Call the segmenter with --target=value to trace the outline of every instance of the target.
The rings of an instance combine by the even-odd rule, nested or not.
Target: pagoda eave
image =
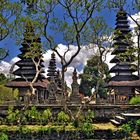
[[[132,81],[110,81],[107,85],[106,87],[140,87],[140,80],[136,80]]]
[[[15,81],[14,80],[12,81],[7,83],[6,85],[7,87],[16,88],[21,88],[19,87],[24,88],[31,87],[29,86],[30,82],[22,81],[17,81],[19,80]],[[35,87],[47,88],[47,87],[49,83],[50,82],[46,79],[42,79],[44,80],[39,80],[32,85]]]
[[[112,63],[120,63],[122,61],[116,56],[109,62]],[[133,62],[133,61],[132,57],[130,61],[130,58],[126,58],[126,62],[130,62],[129,63]]]
[[[134,75],[115,75],[117,76],[113,76],[110,80],[111,81],[129,81],[138,80],[139,79],[138,76]]]

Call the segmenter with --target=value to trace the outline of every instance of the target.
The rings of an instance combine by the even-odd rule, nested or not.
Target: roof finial
[[[119,0],[120,11],[123,11],[123,8],[125,4],[125,0]]]

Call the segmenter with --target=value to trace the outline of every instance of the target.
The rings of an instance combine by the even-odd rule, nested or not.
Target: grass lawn
[[[99,129],[106,130],[108,129],[117,130],[121,128],[115,126],[110,122],[106,123],[99,123],[93,124],[95,127],[95,129]]]

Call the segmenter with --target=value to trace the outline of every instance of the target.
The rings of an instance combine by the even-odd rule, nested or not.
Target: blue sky
[[[12,63],[17,59],[12,59],[15,58],[20,53],[19,48],[22,46],[17,46],[15,42],[16,42],[13,38],[7,37],[6,39],[0,42],[0,47],[5,48],[8,50],[9,50],[9,55],[4,61],[2,65],[0,62],[0,67],[3,67],[4,65],[4,69],[6,72],[6,67],[10,67],[9,61],[11,64],[11,60],[13,60]],[[73,70],[73,67],[75,67],[77,68],[79,73],[81,73],[84,65],[86,64],[86,60],[95,52],[93,51],[88,51],[84,48],[79,55],[70,66],[68,69],[67,75],[68,81],[71,81],[71,74]],[[115,28],[116,17],[115,17],[117,12],[113,10],[110,10],[104,9],[99,13],[95,13],[94,17],[95,16],[103,16],[105,20],[110,27]],[[63,53],[63,52],[66,48],[63,41],[61,37],[61,35],[57,35],[59,36],[55,36],[56,39],[58,43],[59,41],[59,46],[61,46],[59,51]],[[51,51],[49,51],[44,55],[46,70],[47,71],[48,62],[50,58]],[[63,10],[58,8],[56,11],[58,18],[59,16],[61,17]],[[135,14],[137,12],[135,11],[131,11],[131,14]],[[56,55],[57,59],[57,62],[60,63],[60,61],[58,57]],[[74,46],[70,46],[73,48],[74,48]],[[128,11],[128,6],[127,9],[126,7],[127,11]],[[59,66],[58,66],[59,68],[61,67]],[[86,57],[88,58],[83,58]],[[86,56],[85,54],[86,52]],[[129,2],[130,4],[130,1]],[[109,60],[108,61],[109,63]],[[81,62],[83,63],[80,63]]]
[[[6,61],[10,61],[12,58],[18,56],[16,55],[20,53],[19,48],[22,46],[17,46],[15,42],[16,42],[15,39],[8,36],[6,39],[0,42],[0,47],[5,48],[9,50],[9,56],[4,60]],[[116,11],[107,9],[106,7],[105,9],[103,9],[100,13],[96,12],[95,13],[93,16],[101,16],[99,15],[103,16],[105,20],[109,26],[114,28],[115,26],[115,19]],[[56,15],[61,18],[62,16],[63,10],[58,7],[57,9],[56,7]],[[64,43],[61,37],[61,34],[60,34],[56,36],[55,37],[57,43],[58,41],[58,44],[62,43],[62,44]],[[128,0],[127,3],[131,5],[131,1],[133,0]],[[129,7],[125,7],[125,8],[128,12],[129,8]],[[136,13],[134,12],[136,11],[131,11],[132,14]],[[17,0],[12,0],[15,1]]]
[[[13,38],[9,36],[6,38],[6,39],[0,42],[0,47],[5,48],[8,50],[9,50],[9,56],[4,60],[6,61],[10,61],[12,58],[18,56],[16,55],[20,53],[19,48],[22,46],[17,46],[16,44],[16,40]],[[104,18],[109,26],[111,27],[115,27],[115,12],[107,10],[103,10],[103,12],[101,14]],[[57,42],[64,44],[63,43],[63,39],[62,41],[61,35],[57,35],[59,36],[55,37]],[[59,13],[61,14],[60,10],[58,13],[59,15]],[[100,14],[94,14],[97,16]]]

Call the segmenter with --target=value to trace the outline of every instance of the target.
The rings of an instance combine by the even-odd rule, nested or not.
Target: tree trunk
[[[138,76],[140,80],[140,28],[139,30],[138,33],[139,31],[138,36]]]

